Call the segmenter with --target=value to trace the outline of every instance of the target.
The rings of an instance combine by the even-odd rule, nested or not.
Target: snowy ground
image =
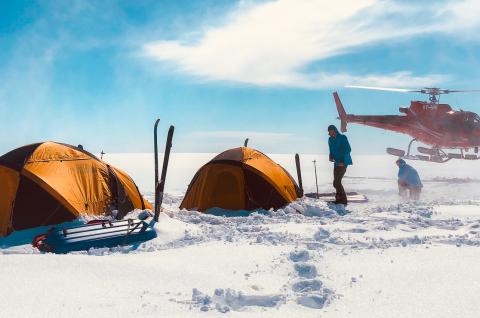
[[[479,193],[480,171],[478,162],[452,162],[442,165],[438,164],[412,163],[423,177],[425,188],[420,201],[413,203],[399,200],[396,191],[394,158],[386,156],[356,156],[344,182],[348,190],[363,192],[370,198],[369,203],[348,205],[348,215],[341,216],[327,204],[309,199],[301,199],[280,210],[253,214],[248,217],[220,217],[178,209],[187,184],[200,165],[212,158],[211,154],[195,155],[173,154],[167,181],[167,195],[164,201],[167,212],[163,214],[157,227],[159,236],[135,249],[129,246],[112,249],[100,249],[63,255],[41,254],[29,245],[32,235],[46,230],[41,229],[19,232],[0,240],[0,264],[2,317],[15,317],[276,317],[479,317],[480,305],[476,298],[480,291],[480,198]],[[106,159],[130,173],[151,200],[151,154],[110,155]],[[314,190],[313,159],[318,160],[320,191],[331,191],[331,169],[324,156],[304,155],[302,159],[304,183],[307,191]],[[295,176],[293,155],[273,155],[274,159],[283,165]]]

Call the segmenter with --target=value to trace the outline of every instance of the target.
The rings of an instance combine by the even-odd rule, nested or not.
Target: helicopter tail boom
[[[337,109],[341,123],[341,132],[346,132],[347,130],[347,115],[342,103],[339,97],[337,92],[334,92],[333,94],[335,101]]]

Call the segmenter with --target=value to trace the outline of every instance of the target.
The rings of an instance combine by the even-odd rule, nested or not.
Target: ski
[[[156,183],[155,194],[156,202],[155,209],[154,222],[158,222],[160,210],[161,205],[163,201],[164,191],[165,182],[169,159],[170,155],[170,151],[172,146],[172,142],[174,130],[174,126],[170,126],[168,133],[167,138],[164,155],[163,165],[162,170],[160,182]],[[158,163],[156,168],[158,170]]]
[[[303,186],[301,171],[300,160],[298,152],[296,155],[295,153],[295,160],[297,173],[298,183],[300,191],[300,193],[299,197],[302,197],[304,193]]]
[[[158,171],[158,152],[157,133],[158,127],[160,120],[161,119],[157,119],[154,126],[154,166],[155,172],[154,189],[155,193],[154,198],[155,201],[154,206],[154,210],[155,215],[157,213],[158,201],[158,197],[156,191],[159,182]]]

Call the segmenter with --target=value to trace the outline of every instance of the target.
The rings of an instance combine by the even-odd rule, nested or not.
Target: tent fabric
[[[133,180],[128,174],[121,170],[115,167],[111,166],[112,169],[116,175],[118,180],[120,181],[126,192],[126,193],[135,207],[140,207],[144,210],[147,206],[151,207],[150,203],[146,199],[142,197],[140,192]]]
[[[30,179],[23,176],[21,176],[15,199],[11,216],[10,228],[13,230],[22,230],[42,225],[53,223],[59,223],[71,220],[73,215],[49,193],[45,191],[36,183]]]
[[[245,208],[245,195],[240,195],[244,188],[244,173],[241,167],[225,163],[213,163],[205,166],[198,172],[187,192],[180,208],[185,208],[190,209],[197,208],[200,212],[212,207],[219,207],[227,209],[236,210]]]
[[[7,234],[7,227],[3,225],[6,225],[9,223],[10,219],[10,213],[9,213],[12,209],[15,199],[16,194],[20,179],[20,174],[16,171],[7,167],[0,166],[0,229],[0,236],[3,236]]]
[[[70,145],[52,142],[46,142],[23,146],[0,157],[0,236],[6,235],[13,231],[44,225],[55,224],[70,220],[87,215],[100,215],[109,214],[114,210],[118,210],[117,218],[121,218],[127,213],[135,208],[143,209],[152,207],[141,195],[132,179],[124,172],[107,164],[88,152]]]
[[[193,209],[204,212],[211,208],[220,208],[230,210],[247,210],[279,208],[298,198],[300,191],[296,183],[286,170],[259,151],[248,147],[241,147],[228,150],[218,155],[200,169],[192,180],[180,208]]]
[[[95,215],[103,214],[112,195],[108,184],[109,180],[108,170],[106,166],[93,159],[78,159],[80,160],[31,162],[29,161],[24,165],[23,174],[36,182],[42,188],[53,196],[73,213],[78,217],[84,211],[88,211]]]

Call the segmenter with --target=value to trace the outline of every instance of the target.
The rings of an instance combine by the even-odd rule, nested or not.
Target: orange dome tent
[[[228,150],[218,155],[200,169],[196,174],[190,184],[180,208],[195,209],[202,212],[214,207],[231,210],[247,210],[279,208],[293,201],[299,197],[300,190],[294,180],[285,169],[257,150],[245,147],[240,147]]]
[[[12,231],[53,224],[69,221],[84,215],[98,215],[109,214],[113,210],[118,210],[117,218],[122,218],[127,213],[135,208],[144,209],[153,207],[141,195],[133,180],[124,172],[102,161],[87,151],[70,145],[52,142],[46,142],[27,145],[11,151],[0,157],[0,236],[8,235]]]

